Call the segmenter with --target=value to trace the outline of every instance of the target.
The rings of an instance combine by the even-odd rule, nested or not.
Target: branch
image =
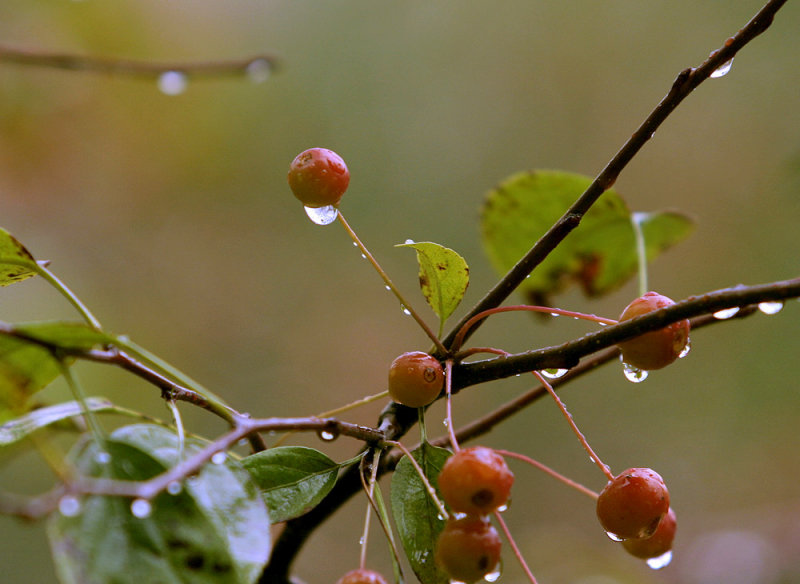
[[[217,77],[250,75],[254,80],[261,80],[277,69],[279,64],[274,56],[262,54],[244,59],[215,61],[158,63],[117,58],[107,58],[31,50],[0,45],[0,62],[12,63],[21,65],[113,75],[123,75],[135,77],[155,79],[164,73],[172,71],[179,72],[192,77]]]
[[[552,227],[506,275],[464,316],[443,341],[445,346],[450,347],[457,333],[468,320],[479,313],[499,306],[574,228],[579,225],[584,215],[603,193],[613,185],[621,172],[672,112],[689,94],[715,71],[734,57],[739,50],[769,27],[776,12],[785,4],[786,0],[770,0],[738,33],[726,40],[721,48],[713,52],[699,67],[686,69],[679,74],[668,93],[606,166],[587,189]],[[478,329],[476,325],[467,336]]]

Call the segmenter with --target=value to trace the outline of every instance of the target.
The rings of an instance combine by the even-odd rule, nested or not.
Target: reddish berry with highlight
[[[622,542],[623,547],[632,555],[638,558],[645,559],[657,558],[671,551],[676,531],[676,517],[674,512],[671,507],[667,514],[663,517],[654,533],[650,537],[641,539],[629,539]]]
[[[337,205],[348,187],[350,179],[349,171],[343,159],[333,151],[323,148],[311,148],[301,153],[292,161],[288,175],[288,183],[294,195],[307,207],[323,207],[331,205]]]
[[[438,477],[438,485],[443,499],[453,511],[470,515],[484,515],[492,512],[507,503],[514,480],[514,476],[502,456],[490,448],[479,446],[475,446],[457,452],[448,458]]]
[[[655,532],[660,522],[669,510],[669,493],[661,476],[650,468],[630,468],[621,473],[608,483],[598,497],[596,510],[599,521],[608,534],[616,539],[636,539],[649,537]]]
[[[621,351],[624,362],[641,370],[653,370],[663,368],[675,361],[683,351],[689,341],[690,323],[685,319],[658,330],[646,333],[637,337],[617,344]],[[634,300],[625,308],[620,317],[620,322],[675,304],[670,298],[651,291]]]
[[[379,573],[371,570],[363,569],[356,569],[347,573],[338,580],[336,584],[387,584],[386,579]]]
[[[388,380],[388,391],[393,401],[414,408],[422,407],[430,404],[438,397],[444,385],[444,372],[440,362],[427,353],[416,351],[402,354],[395,359],[390,366]]]
[[[498,533],[488,521],[480,517],[469,516],[459,519],[449,519],[438,538],[435,551],[435,561],[453,580],[470,584],[478,581],[494,571],[500,560],[502,544]]]

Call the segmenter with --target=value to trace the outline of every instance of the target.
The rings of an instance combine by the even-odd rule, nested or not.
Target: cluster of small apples
[[[501,540],[487,517],[507,504],[514,478],[503,457],[491,448],[476,446],[457,450],[447,461],[438,478],[438,486],[443,499],[454,515],[448,518],[438,539],[435,551],[435,562],[454,580],[467,583],[476,582],[495,570],[500,560]],[[631,468],[611,479],[598,496],[596,510],[598,519],[608,535],[635,557],[646,559],[661,557],[671,550],[676,528],[675,514],[670,506],[669,493],[660,475],[649,468]],[[322,148],[313,148],[300,153],[289,166],[288,181],[292,192],[307,208],[337,206],[349,184],[350,176],[344,161],[335,152]],[[419,408],[429,405],[439,397],[444,385],[444,372],[440,362],[430,354],[415,351],[402,354],[393,361],[389,370],[388,391],[393,400],[408,407]],[[689,320],[683,320],[619,343],[623,362],[635,368],[647,371],[664,368],[685,353],[689,337]],[[630,303],[620,315],[620,322],[672,305],[672,300],[655,292],[648,292]],[[377,572],[361,568],[344,574],[337,584],[385,584],[386,580]]]

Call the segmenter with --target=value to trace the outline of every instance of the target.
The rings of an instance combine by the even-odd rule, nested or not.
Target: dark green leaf
[[[424,584],[447,584],[450,580],[448,576],[436,566],[433,552],[439,534],[444,526],[444,520],[440,518],[439,510],[431,499],[423,481],[410,461],[404,457],[398,464],[391,483],[391,504],[400,539],[411,566],[418,579]],[[451,455],[450,451],[423,443],[423,445],[412,453],[430,483],[435,485],[438,476],[447,458]]]
[[[4,229],[0,228],[0,286],[6,286],[36,275],[36,261],[30,253],[20,242]]]
[[[636,273],[638,262],[630,209],[615,190],[605,192],[584,217],[581,223],[534,271],[520,287],[538,303],[547,305],[549,296],[560,292],[573,283],[578,283],[587,296],[600,296],[620,286]],[[484,245],[492,263],[501,274],[507,272],[562,215],[593,181],[589,177],[557,171],[533,171],[512,176],[489,194],[482,212],[482,229]],[[693,220],[682,214],[671,211],[658,211],[643,215],[642,229],[645,236],[648,261],[687,237],[693,229]]]
[[[395,247],[409,247],[416,250],[419,267],[419,280],[421,289],[428,303],[443,323],[450,316],[461,301],[469,284],[469,269],[464,259],[459,254],[452,250],[435,243],[427,242],[399,244]]]
[[[340,465],[335,462],[322,453],[311,448],[295,446],[273,448],[254,454],[243,459],[242,464],[249,472],[261,492],[269,510],[271,520],[276,523],[300,516],[318,504],[334,486]]]
[[[269,520],[264,506],[247,473],[229,458],[224,464],[209,464],[197,475],[185,481],[182,490],[175,495],[163,493],[153,500],[151,514],[140,518],[132,516],[130,498],[91,496],[81,501],[80,512],[74,516],[54,515],[49,519],[48,532],[59,576],[64,583],[90,583],[141,584],[145,582],[174,583],[242,584],[256,581],[267,559],[269,551]],[[103,451],[110,455],[110,462],[100,462],[98,445],[92,441],[82,444],[74,454],[75,463],[82,472],[94,476],[124,480],[145,480],[159,474],[178,460],[177,437],[166,429],[151,425],[133,425],[116,430],[103,446]],[[201,449],[201,443],[187,439],[186,456]]]
[[[83,409],[78,402],[72,401],[51,406],[39,408],[15,419],[11,420],[0,426],[0,446],[7,446],[24,438],[37,430],[70,418],[82,415]],[[86,406],[91,411],[101,411],[113,409],[114,405],[110,401],[100,398],[86,398]]]

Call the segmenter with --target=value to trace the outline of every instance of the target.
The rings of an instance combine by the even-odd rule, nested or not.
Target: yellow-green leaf
[[[419,266],[419,280],[421,289],[428,303],[443,323],[453,312],[463,298],[469,283],[469,269],[464,258],[454,251],[435,243],[429,242],[409,242],[395,247],[409,247],[415,249]]]
[[[0,228],[0,286],[6,286],[23,280],[36,275],[36,262],[32,255],[17,239],[4,229]]]

